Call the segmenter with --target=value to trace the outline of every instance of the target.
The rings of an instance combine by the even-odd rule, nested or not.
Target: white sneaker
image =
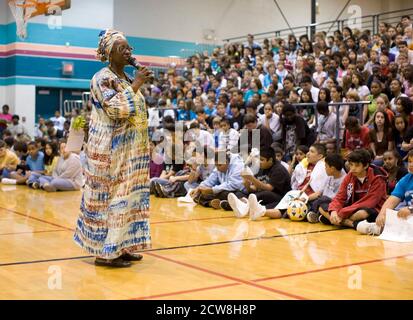
[[[246,216],[248,214],[249,210],[249,204],[245,202],[242,201],[235,196],[235,194],[231,193],[228,196],[228,202],[234,213],[237,218],[242,218]]]
[[[366,221],[368,220],[365,220],[358,223],[357,227],[357,231],[362,234],[371,235],[375,235],[377,236],[381,234],[381,227],[380,227],[375,223],[370,223]]]
[[[249,205],[249,210],[250,220],[254,221],[264,216],[267,208],[259,203],[255,194],[250,194],[248,199]]]
[[[9,185],[16,185],[17,183],[18,182],[14,179],[3,178],[1,181],[2,184]]]

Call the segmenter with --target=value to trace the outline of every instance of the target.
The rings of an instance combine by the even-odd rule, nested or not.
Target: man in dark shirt
[[[307,124],[303,118],[297,115],[294,106],[286,103],[283,107],[281,122],[282,131],[282,135],[284,143],[284,147],[285,153],[287,157],[292,157],[294,153],[297,146],[301,145],[305,145],[309,146],[313,143],[315,139],[314,134],[310,130]]]

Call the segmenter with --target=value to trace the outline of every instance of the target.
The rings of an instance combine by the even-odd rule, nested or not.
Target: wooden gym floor
[[[144,254],[144,260],[135,264],[129,269],[112,269],[95,267],[91,258],[75,245],[72,238],[80,200],[80,192],[49,194],[24,187],[0,186],[0,299],[222,299],[413,299],[413,243],[403,244],[382,241],[372,237],[359,235],[353,230],[335,228],[318,224],[264,219],[254,222],[244,219],[235,219],[231,212],[217,211],[189,205],[178,205],[176,199],[151,199],[151,221],[153,249]]]

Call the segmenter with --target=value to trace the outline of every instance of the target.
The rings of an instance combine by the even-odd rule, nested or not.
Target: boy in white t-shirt
[[[59,130],[63,131],[64,129],[64,124],[66,120],[65,118],[61,116],[61,114],[59,110],[56,110],[55,113],[55,117],[51,117],[50,120],[51,121],[53,122],[54,126],[57,130]]]
[[[325,161],[325,168],[328,178],[324,188],[321,192],[316,193],[317,198],[310,204],[311,210],[307,215],[307,221],[311,223],[315,223],[319,222],[319,218],[321,215],[320,210],[328,211],[328,207],[333,198],[335,197],[346,174],[344,170],[344,160],[340,155],[336,154],[331,154],[326,156]]]
[[[223,118],[220,123],[221,132],[220,132],[218,140],[218,147],[220,150],[223,149],[230,151],[231,150],[236,146],[238,145],[239,136],[239,132],[235,129],[231,128],[229,119]]]

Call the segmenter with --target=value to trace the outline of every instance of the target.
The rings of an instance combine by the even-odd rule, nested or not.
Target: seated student
[[[197,122],[199,123],[201,131],[202,130],[208,130],[208,131],[213,127],[212,122],[212,117],[208,117],[204,110],[204,108],[200,107],[199,106],[196,110],[197,118]]]
[[[281,160],[284,158],[284,152],[282,148],[278,146],[273,146],[273,148],[276,160],[278,160],[287,170],[288,172],[289,168],[289,164]],[[277,144],[279,143],[275,143],[273,144]]]
[[[164,163],[163,156],[160,152],[159,148],[157,148],[156,141],[150,141],[150,157],[151,155],[150,164],[150,178],[159,178],[161,174],[164,169]]]
[[[214,141],[213,140],[213,135],[207,131],[200,128],[200,124],[196,121],[192,123],[191,124],[189,128],[191,130],[186,131],[184,136],[184,140],[187,141],[193,142],[198,144],[201,146],[206,146],[213,145]]]
[[[369,135],[370,143],[370,148],[373,152],[374,156],[373,164],[380,166],[384,165],[383,164],[383,156],[385,151],[394,149],[394,142],[393,133],[390,126],[391,126],[386,113],[381,111],[376,111],[373,118],[374,120],[374,128],[370,129]]]
[[[184,164],[183,170],[177,171],[174,175],[169,177],[168,181],[165,183],[159,183],[159,181],[154,183],[155,192],[154,195],[161,198],[177,198],[175,197],[185,196],[187,192],[184,185],[188,180],[190,176],[190,172],[189,165],[191,164],[192,158]]]
[[[244,125],[244,116],[245,115],[241,114],[241,105],[237,102],[232,102],[230,106],[232,117],[230,120],[231,126],[232,128],[238,131],[242,129]]]
[[[209,98],[208,97],[206,107],[205,105],[204,110],[208,118],[212,120],[216,113],[215,100],[214,98]]]
[[[405,218],[413,212],[413,164],[413,149],[408,154],[408,173],[397,183],[395,188],[382,206],[379,214],[374,222],[366,220],[360,222],[357,226],[357,231],[363,234],[374,235],[380,235],[385,225],[386,219],[386,213],[387,209],[395,210],[399,210],[399,217]]]
[[[6,145],[6,149],[11,150],[12,150],[15,143],[15,139],[12,137],[8,137],[4,139],[4,141]]]
[[[387,186],[387,194],[391,194],[393,191],[396,185],[400,180],[402,178],[408,173],[407,169],[404,167],[403,162],[400,156],[396,150],[392,150],[390,151],[386,151],[383,155],[383,159],[384,163],[383,168],[387,171],[388,175]]]
[[[23,168],[17,167],[17,170],[10,173],[11,180],[15,180],[15,182],[10,181],[6,182],[12,184],[25,185],[31,173],[44,174],[44,153],[39,150],[35,142],[30,142],[28,145],[28,156],[25,163],[27,167]]]
[[[288,170],[290,175],[292,174],[298,164],[305,159],[308,152],[309,152],[309,148],[307,146],[303,145],[299,145],[296,149],[291,162],[290,162]]]
[[[325,168],[324,159],[326,153],[325,146],[321,144],[315,144],[310,147],[306,160],[305,159],[299,163],[294,171],[291,181],[291,190],[300,190],[308,196],[308,201],[310,202],[314,200],[318,197],[318,192],[323,191],[328,178]],[[256,212],[250,213],[254,220],[255,220],[263,216],[269,217],[274,219],[278,219],[282,217],[286,210],[286,208],[278,208],[268,209],[265,211],[258,204],[250,203],[250,206],[257,208]],[[282,198],[280,202],[284,202]]]
[[[245,196],[246,192],[241,175],[241,172],[244,168],[244,163],[239,154],[231,154],[225,151],[217,151],[215,154],[215,168],[211,175],[196,188],[192,191],[191,196],[197,203],[205,207],[210,207],[217,209],[231,210],[227,200],[229,193],[234,193],[241,198]]]
[[[213,120],[213,134],[212,132],[214,143],[214,147],[217,149],[219,145],[219,136],[221,132],[221,127],[220,125],[222,118],[218,116],[215,116]]]
[[[214,116],[218,116],[222,118],[229,118],[228,114],[226,112],[226,104],[224,102],[220,101],[219,103],[218,101],[216,115]]]
[[[184,169],[183,158],[183,142],[176,141],[175,127],[174,123],[170,123],[165,126],[164,137],[162,144],[158,145],[160,149],[163,145],[164,151],[164,169],[161,174],[159,178],[151,178],[150,183],[150,194],[154,194],[157,195],[156,184],[166,184],[170,182],[170,178],[176,175],[180,171]],[[181,156],[179,153],[181,150]]]
[[[221,119],[220,125],[221,127],[221,131],[219,137],[218,148],[221,150],[228,150],[228,151],[232,150],[238,145],[239,137],[239,132],[232,128],[231,128],[229,119]]]
[[[263,115],[259,115],[260,120],[263,126],[270,130],[274,141],[279,141],[281,138],[281,131],[280,120],[279,116],[275,113],[274,114],[273,106],[271,102],[267,102],[264,106],[264,113]]]
[[[242,175],[244,185],[249,194],[248,201],[245,197],[240,200],[233,192],[228,195],[228,201],[235,214],[236,217],[240,218],[244,217],[249,213],[252,220],[256,220],[256,216],[260,216],[260,212],[265,210],[274,208],[284,196],[291,189],[290,184],[290,177],[287,170],[282,165],[279,160],[275,159],[274,153],[269,150],[260,151],[260,170],[256,176],[248,175]]]
[[[44,156],[45,171],[45,175],[50,176],[51,176],[58,163],[59,157],[58,145],[55,143],[50,142],[46,142],[44,150],[45,158]]]
[[[272,135],[270,130],[263,126],[258,126],[257,120],[256,116],[250,114],[246,114],[244,118],[245,131],[241,132],[239,143],[239,150],[242,151],[245,143],[247,142],[248,153],[250,153],[253,147],[260,148],[258,149],[262,151],[267,150],[273,151],[271,147],[273,142]],[[254,145],[255,139],[253,138],[259,137],[259,147]],[[257,135],[254,134],[254,130],[259,130]],[[246,133],[247,137],[244,136]],[[241,147],[241,143],[243,144]]]
[[[15,154],[16,154],[20,161],[20,165],[25,165],[28,155],[28,147],[26,143],[16,141],[13,147],[13,150]]]
[[[83,179],[83,171],[79,156],[76,154],[65,150],[66,146],[66,142],[61,142],[59,146],[60,156],[51,176],[42,175],[32,172],[27,183],[31,184],[34,189],[40,188],[48,192],[65,191],[73,191],[80,190],[84,184]]]
[[[370,222],[375,221],[380,210],[387,197],[386,186],[387,173],[381,167],[370,166],[371,160],[371,155],[366,149],[360,149],[352,152],[348,157],[350,171],[344,179],[337,194],[329,205],[328,212],[319,211],[324,215],[319,220],[326,224],[330,223],[339,226],[344,226],[356,229],[359,222],[366,219]]]
[[[246,106],[245,113],[247,115],[251,115],[256,119],[258,126],[262,125],[262,120],[260,116],[262,116],[257,112],[258,108],[258,104],[254,101],[250,101]],[[245,125],[245,122],[244,123]]]
[[[324,145],[316,143],[311,146],[308,153],[307,152],[307,157],[298,164],[293,172],[292,177],[291,184],[293,190],[299,190],[307,184],[307,182],[311,180],[310,186],[305,190],[303,190],[309,196],[316,192],[322,191],[328,178],[325,169],[324,159],[326,155],[326,149]]]
[[[336,154],[337,154],[337,147],[335,142],[330,142],[326,143],[326,151],[327,155]]]
[[[359,120],[355,117],[349,116],[345,123],[345,141],[344,145],[345,151],[345,156],[351,152],[357,149],[361,148],[368,149],[370,146],[369,129],[368,127],[360,126]]]
[[[62,139],[63,137],[63,130],[58,129],[52,121],[47,121],[46,124],[47,130],[47,134],[50,140],[53,139]]]
[[[186,100],[181,99],[178,103],[177,118],[178,121],[182,121],[189,122],[194,120],[198,117],[194,111],[194,104],[192,100]]]
[[[14,171],[16,170],[17,166],[20,162],[20,161],[16,154],[6,148],[6,144],[4,141],[0,140],[0,176],[2,176],[3,172],[3,170]]]
[[[30,137],[26,128],[23,124],[19,123],[20,119],[21,118],[17,115],[13,115],[12,118],[12,123],[8,126],[8,130],[11,134],[16,140],[23,141],[30,140]],[[3,139],[7,137],[5,131],[3,131]]]
[[[327,155],[325,159],[325,169],[328,176],[328,179],[324,187],[323,191],[317,193],[317,197],[311,204],[310,210],[307,215],[307,221],[311,223],[315,223],[319,222],[319,218],[321,214],[319,211],[320,209],[328,212],[328,207],[332,200],[336,195],[344,178],[346,174],[344,170],[344,163],[343,159],[340,155],[336,154]]]
[[[325,144],[328,143],[333,143],[336,141],[337,123],[337,117],[334,112],[330,112],[328,103],[324,101],[319,101],[316,106],[318,113],[318,122],[317,133],[318,133],[316,142]]]
[[[215,169],[215,165],[213,164],[214,158],[214,149],[210,146],[205,146],[202,150],[202,152],[198,152],[201,150],[196,150],[195,160],[190,166],[190,171],[189,176],[187,181],[184,185],[186,191],[197,188],[201,182],[207,179],[213,171]]]

